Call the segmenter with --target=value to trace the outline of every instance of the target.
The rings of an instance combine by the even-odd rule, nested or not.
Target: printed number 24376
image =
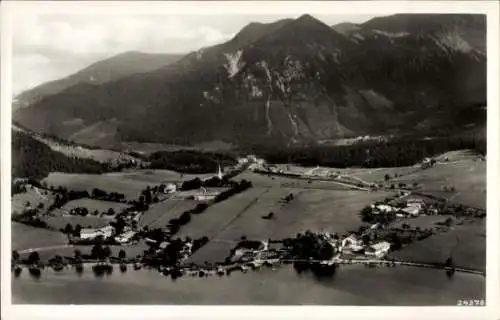
[[[457,303],[458,306],[484,306],[485,304],[485,303],[484,299],[476,299],[472,300],[458,300]]]

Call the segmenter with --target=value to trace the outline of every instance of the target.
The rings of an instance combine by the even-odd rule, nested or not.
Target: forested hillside
[[[99,163],[90,159],[84,159],[73,157],[68,157],[61,153],[53,151],[51,148],[30,136],[26,133],[12,130],[12,176],[15,178],[25,178],[42,179],[50,173],[56,171],[74,173],[102,173],[110,170],[107,165]]]

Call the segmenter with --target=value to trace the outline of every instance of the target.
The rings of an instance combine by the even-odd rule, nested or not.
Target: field
[[[146,225],[150,228],[164,228],[168,223],[170,219],[174,218],[178,218],[182,213],[186,211],[194,208],[198,202],[193,200],[174,200],[168,199],[163,202],[151,205],[148,211],[144,213],[138,223],[140,227],[146,226]]]
[[[408,184],[415,182],[422,188],[422,191],[432,193],[438,195],[445,196],[452,202],[481,208],[485,208],[486,204],[486,163],[481,161],[475,161],[471,159],[466,159],[455,162],[445,163],[438,163],[433,167],[415,174],[404,176],[396,179],[397,182],[402,182]],[[454,192],[446,192],[442,190],[443,186],[452,187],[456,188]]]
[[[486,233],[484,221],[473,224],[465,224],[452,227],[450,231],[437,235],[432,236],[424,240],[415,242],[399,251],[391,253],[392,256],[398,259],[434,263],[444,263],[447,258],[451,256],[456,266],[478,269],[484,271],[486,267]]]
[[[87,198],[82,198],[80,199],[72,200],[65,204],[61,209],[57,209],[51,212],[51,214],[60,215],[64,214],[68,214],[71,210],[79,207],[83,207],[87,208],[89,212],[89,217],[96,209],[100,213],[108,211],[111,208],[117,213],[130,206],[128,204],[108,201],[104,201]],[[110,219],[114,216],[104,216]]]
[[[32,208],[36,208],[41,202],[44,208],[48,208],[53,202],[54,198],[52,192],[44,190],[39,189],[35,187],[27,186],[27,191],[23,193],[15,194],[12,198],[11,203],[12,207],[11,209],[12,213],[21,213],[26,207],[27,201]]]
[[[227,200],[210,206],[207,210],[200,214],[192,215],[191,220],[188,224],[182,226],[177,236],[182,237],[188,236],[192,238],[198,238],[205,236],[212,238],[220,232],[223,228],[240,214],[246,210],[262,196],[262,195],[269,190],[265,188],[252,188],[239,194],[235,195]]]
[[[418,227],[422,229],[431,228],[435,228],[439,226],[435,224],[439,222],[444,222],[447,218],[451,217],[452,219],[457,220],[451,216],[447,215],[429,215],[427,216],[421,216],[413,218],[409,218],[399,219],[391,223],[390,227],[398,228],[402,228],[402,224],[405,223],[409,225],[413,228]]]
[[[74,227],[78,224],[83,228],[98,228],[106,226],[110,223],[111,219],[107,218],[89,215],[85,217],[79,216],[72,216],[66,215],[68,216],[46,216],[41,219],[46,222],[50,227],[56,230],[63,229],[69,223]]]
[[[124,194],[127,200],[132,200],[137,199],[141,191],[145,189],[148,185],[151,187],[163,183],[184,181],[192,179],[196,177],[204,178],[213,176],[213,174],[197,175],[190,175],[186,174],[181,178],[180,174],[169,170],[134,170],[114,173],[110,173],[98,175],[92,174],[71,174],[55,172],[51,174],[43,181],[52,186],[63,186],[73,190],[86,190],[91,192],[93,188],[98,188],[108,192],[116,192]]]
[[[307,230],[316,231],[324,231],[342,233],[356,229],[362,224],[358,214],[362,208],[377,200],[380,200],[391,194],[384,192],[342,191],[294,189],[281,188],[272,188],[261,194],[258,199],[245,208],[241,215],[231,221],[215,235],[211,241],[192,256],[191,260],[197,262],[223,260],[228,254],[230,249],[239,241],[241,236],[245,236],[249,239],[262,240],[270,238],[275,239],[280,239],[292,236]],[[294,200],[287,204],[282,204],[279,200],[290,193],[294,193]],[[270,212],[274,212],[274,218],[270,220],[261,219]],[[233,198],[227,201],[232,202]]]
[[[61,233],[49,230],[28,226],[20,223],[12,222],[11,225],[11,238],[12,244],[11,246],[13,250],[22,250],[35,247],[55,246],[59,245],[63,245],[67,243],[67,237]]]
[[[237,180],[244,179],[252,181],[253,186],[258,187],[282,187],[302,189],[308,189],[345,190],[350,190],[351,188],[347,186],[333,182],[325,181],[317,181],[311,180],[311,183],[307,180],[303,179],[296,179],[287,177],[279,176],[269,176],[265,174],[262,174],[250,172],[245,172],[234,178]]]
[[[46,250],[38,250],[39,255],[41,260],[45,262],[57,255],[64,257],[73,257],[76,249],[80,250],[82,254],[90,254],[93,246],[71,246],[56,248],[50,248]],[[141,256],[148,247],[143,241],[139,243],[134,245],[126,246],[109,246],[112,253],[112,257],[118,257],[120,250],[124,250],[126,253],[126,257],[130,258],[135,257],[140,254]],[[26,258],[30,253],[22,253],[20,255],[22,259]]]

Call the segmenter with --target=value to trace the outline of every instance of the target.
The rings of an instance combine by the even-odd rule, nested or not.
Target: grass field
[[[40,203],[43,203],[43,207],[47,208],[53,203],[54,197],[51,191],[42,190],[35,187],[27,186],[27,191],[23,193],[16,194],[12,197],[11,204],[11,209],[12,213],[21,213],[26,207],[27,201],[32,208],[36,208]]]
[[[117,213],[130,206],[128,204],[108,201],[104,201],[87,198],[81,198],[83,199],[78,199],[70,201],[61,208],[50,212],[56,215],[68,214],[71,210],[76,208],[81,207],[87,208],[89,212],[89,217],[96,209],[100,213],[108,211],[111,208]],[[103,216],[109,219],[113,218],[113,216],[107,216]]]
[[[456,266],[472,268],[485,271],[486,265],[486,230],[484,221],[473,224],[466,224],[452,227],[450,231],[437,235],[432,236],[424,240],[415,242],[399,251],[392,252],[390,255],[398,259],[434,263],[444,263],[447,258],[451,256]]]
[[[62,248],[57,248],[46,250],[39,250],[38,252],[40,256],[41,261],[46,262],[50,259],[57,255],[64,257],[73,257],[76,249],[80,250],[82,254],[90,254],[93,246],[70,246]],[[109,246],[111,250],[113,257],[118,257],[119,252],[123,249],[126,253],[126,257],[131,258],[136,256],[140,254],[141,256],[148,247],[143,241],[135,245],[125,246]],[[26,258],[30,253],[24,253],[20,255],[22,259]]]
[[[311,180],[311,183],[307,180],[290,178],[281,176],[268,176],[268,175],[250,172],[244,172],[236,177],[235,180],[244,179],[248,180],[252,182],[253,186],[258,187],[281,187],[302,189],[313,190],[317,189],[319,190],[323,189],[330,190],[349,190],[350,188],[346,186],[333,182],[323,181],[317,181]]]
[[[86,190],[91,192],[93,188],[99,188],[107,192],[114,192],[123,193],[128,200],[132,200],[137,199],[141,191],[147,187],[162,184],[160,183],[177,182],[192,179],[196,177],[204,178],[213,176],[213,174],[197,175],[190,175],[186,174],[181,178],[180,174],[169,170],[136,170],[132,171],[128,171],[104,174],[99,175],[95,174],[71,174],[56,172],[50,173],[48,177],[44,179],[44,182],[52,186],[63,186],[73,190]]]
[[[46,222],[50,227],[56,230],[60,230],[60,229],[65,227],[68,223],[74,227],[78,224],[83,228],[98,228],[106,226],[110,223],[111,219],[107,218],[89,215],[84,217],[80,216],[72,216],[66,215],[68,216],[46,216],[41,219]]]
[[[169,199],[159,203],[151,205],[148,211],[144,213],[138,223],[140,227],[146,226],[146,225],[150,228],[165,228],[171,218],[178,218],[182,213],[186,211],[194,208],[198,202],[193,200],[171,200]]]
[[[265,188],[251,188],[224,201],[210,206],[207,210],[200,214],[196,215],[192,215],[191,220],[188,224],[182,226],[177,236],[182,237],[188,236],[192,238],[198,238],[205,236],[211,238],[213,237],[237,216],[246,210],[262,196],[269,189]]]
[[[399,219],[391,223],[390,227],[398,228],[402,228],[402,224],[405,223],[409,225],[413,228],[418,227],[422,229],[429,228],[435,228],[439,226],[435,224],[439,222],[443,222],[450,217],[456,221],[457,219],[452,216],[446,215],[430,215],[428,216],[421,216],[413,218],[409,218]]]
[[[444,163],[445,164],[438,163],[433,167],[415,174],[408,175],[395,180],[409,184],[417,182],[424,192],[434,193],[438,195],[445,196],[452,202],[482,208],[486,208],[486,162],[478,161],[467,159],[456,162]],[[456,192],[442,192],[442,186],[453,186]]]
[[[356,229],[362,224],[358,214],[363,207],[383,198],[391,194],[384,192],[342,191],[294,189],[280,188],[273,188],[260,195],[259,200],[254,202],[239,217],[217,233],[211,241],[192,256],[191,261],[197,262],[210,261],[215,261],[223,259],[228,255],[230,249],[239,241],[241,236],[245,236],[249,239],[262,240],[270,238],[275,239],[280,239],[292,236],[307,230],[316,231],[324,231],[342,233]],[[293,193],[295,198],[289,204],[283,205],[278,201],[289,193]],[[274,218],[269,221],[261,218],[270,212],[274,212]]]
[[[67,243],[67,237],[61,233],[53,231],[40,228],[36,228],[15,222],[12,222],[11,227],[12,250],[22,250],[37,247],[63,245]]]

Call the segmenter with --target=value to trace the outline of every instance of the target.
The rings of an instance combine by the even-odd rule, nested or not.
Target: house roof
[[[390,243],[385,241],[383,241],[378,243],[377,243],[370,246],[372,249],[377,250],[375,251],[389,249],[390,247]]]
[[[82,228],[80,232],[81,233],[94,233],[98,231],[96,229],[86,228]]]

